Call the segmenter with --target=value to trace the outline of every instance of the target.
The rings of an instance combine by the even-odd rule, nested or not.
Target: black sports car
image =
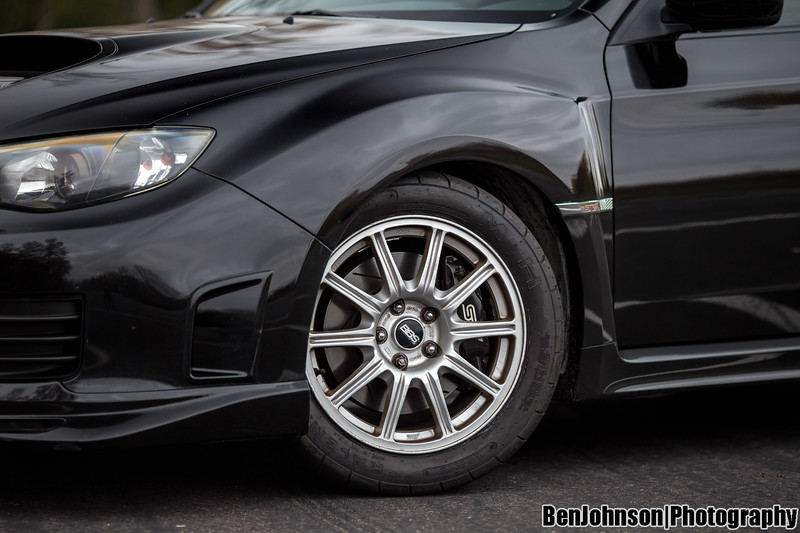
[[[531,434],[553,397],[571,400],[672,389],[800,378],[800,0],[767,0],[221,0],[204,3],[180,20],[130,26],[0,35],[0,439],[74,446],[204,441],[289,436],[324,470],[358,487],[397,493],[438,491],[478,477],[509,457]]]

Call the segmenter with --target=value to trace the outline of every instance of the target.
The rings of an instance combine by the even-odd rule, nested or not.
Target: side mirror
[[[783,0],[666,0],[666,6],[661,18],[665,22],[678,22],[688,24],[693,29],[699,31],[709,31],[773,25],[779,21],[783,7]]]

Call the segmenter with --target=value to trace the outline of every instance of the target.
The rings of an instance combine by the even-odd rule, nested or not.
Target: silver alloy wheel
[[[404,217],[389,218],[356,233],[336,248],[327,266],[314,311],[314,323],[310,332],[306,374],[317,401],[338,427],[369,446],[397,453],[424,453],[449,448],[485,427],[504,405],[517,380],[522,365],[526,335],[524,311],[519,290],[503,260],[479,236],[447,220],[431,217]],[[444,256],[466,265],[461,279],[446,287],[441,276]],[[463,353],[463,343],[478,340],[487,347],[483,366],[467,360]],[[478,320],[474,307],[464,303],[477,294],[485,309],[486,320]]]

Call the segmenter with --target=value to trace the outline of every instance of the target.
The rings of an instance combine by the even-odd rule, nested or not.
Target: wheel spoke
[[[396,430],[402,408],[404,404],[408,388],[405,374],[400,374],[395,376],[391,389],[388,394],[379,428],[380,432],[380,438],[387,440],[392,440]]]
[[[379,376],[385,370],[385,366],[380,358],[376,356],[363,365],[335,389],[330,396],[330,400],[334,407],[338,409],[343,403],[362,388]]]
[[[443,437],[449,436],[455,432],[446,402],[439,377],[435,372],[427,372],[423,381],[427,399],[432,413]]]
[[[353,329],[349,330],[340,330],[324,332],[311,331],[309,335],[309,348],[315,348],[342,347],[368,347],[373,346],[375,339],[375,333],[370,329]]]
[[[517,326],[516,321],[504,320],[496,321],[456,323],[450,330],[450,334],[457,340],[487,337],[506,336],[511,336],[517,334]]]
[[[444,365],[457,375],[490,396],[495,397],[501,391],[501,385],[496,382],[458,355],[445,355],[445,361]]]
[[[463,279],[446,294],[444,299],[445,303],[443,307],[443,311],[453,311],[468,297],[485,283],[497,270],[489,263],[485,263],[473,270],[468,276]]]
[[[426,245],[418,278],[417,291],[426,294],[432,293],[435,287],[436,278],[438,273],[438,267],[440,260],[446,233],[442,230],[437,228],[433,228]]]
[[[371,234],[372,247],[379,270],[388,290],[392,296],[399,296],[404,283],[394,260],[390,249],[383,233]]]
[[[381,313],[381,305],[379,301],[371,295],[358,288],[334,272],[329,272],[323,280],[323,283],[354,304],[362,311],[370,316],[375,317]]]

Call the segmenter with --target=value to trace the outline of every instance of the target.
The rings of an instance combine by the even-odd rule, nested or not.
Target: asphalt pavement
[[[555,404],[539,428],[512,461],[470,485],[443,494],[421,497],[381,497],[356,493],[330,485],[290,461],[291,443],[277,441],[125,450],[56,452],[0,446],[2,481],[0,485],[0,532],[42,531],[92,532],[165,531],[189,532],[260,531],[292,532],[319,531],[363,532],[384,531],[542,531],[542,506],[579,507],[657,508],[676,503],[698,508],[771,507],[800,507],[800,382],[622,400],[607,400],[573,405]]]

